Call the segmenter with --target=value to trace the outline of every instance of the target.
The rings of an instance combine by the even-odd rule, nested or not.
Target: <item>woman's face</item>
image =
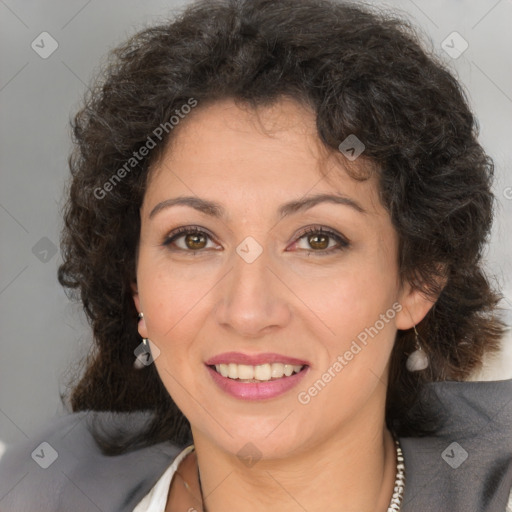
[[[145,318],[138,324],[141,336],[149,338],[160,352],[154,363],[167,390],[189,420],[195,436],[200,435],[233,454],[250,441],[264,456],[280,457],[330,441],[342,430],[383,427],[387,367],[397,328],[406,329],[420,321],[430,306],[413,291],[399,286],[397,236],[387,212],[379,202],[376,175],[361,183],[348,176],[343,167],[344,156],[327,152],[317,137],[314,114],[294,101],[283,99],[271,106],[254,110],[238,108],[231,99],[197,108],[176,128],[175,138],[151,172],[141,211],[141,232],[134,300]],[[302,368],[294,377],[285,374]],[[222,363],[230,366],[214,368]]]

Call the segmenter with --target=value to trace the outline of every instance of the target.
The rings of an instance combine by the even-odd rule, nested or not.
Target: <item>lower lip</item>
[[[265,381],[254,383],[246,383],[226,377],[224,377],[215,370],[208,366],[206,366],[213,380],[223,391],[236,398],[246,400],[260,400],[273,398],[285,393],[294,387],[300,382],[307,372],[310,367],[305,366],[301,371],[290,376],[270,381]]]

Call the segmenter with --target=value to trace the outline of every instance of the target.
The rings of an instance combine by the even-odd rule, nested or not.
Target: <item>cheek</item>
[[[197,358],[192,353],[195,347],[194,342],[203,322],[199,316],[206,303],[205,290],[209,288],[198,275],[185,275],[178,269],[171,270],[171,265],[164,266],[154,262],[145,268],[142,261],[138,285],[139,293],[143,300],[143,307],[149,339],[157,346],[160,352],[155,361],[157,371],[167,391],[182,410],[186,406],[189,396],[185,388],[194,392],[194,373],[191,369],[191,365]]]
[[[303,279],[299,285],[301,295],[307,298],[307,303],[328,325],[337,326],[343,326],[343,332],[335,332],[339,336],[358,328],[373,324],[393,303],[397,298],[396,270],[382,262],[377,262],[360,258],[354,258],[350,264],[319,278],[313,279]]]
[[[393,272],[383,273],[379,265],[371,266],[361,262],[360,271],[341,273],[327,281],[308,287],[311,308],[329,329],[317,330],[318,353],[322,355],[312,372],[309,379],[301,388],[298,399],[314,417],[313,411],[317,411],[326,424],[333,424],[350,417],[379,389],[386,389],[381,385],[387,380],[386,371],[396,332],[395,321],[397,304],[396,299],[396,289]],[[340,405],[339,409],[331,407],[334,402]],[[315,325],[321,324],[317,320]]]
[[[162,258],[153,258],[141,259],[139,264],[138,287],[142,302],[149,334],[157,340],[173,337],[173,333],[182,329],[195,314],[204,308],[204,304],[208,299],[208,293],[216,283],[216,271],[209,265],[205,265],[200,263],[187,265],[172,263]]]
[[[302,279],[301,284],[297,283],[298,294],[307,298],[306,304],[315,314],[316,320],[312,320],[318,328],[315,333],[320,339],[326,352],[326,359],[322,361],[322,372],[341,356],[347,354],[348,365],[343,372],[356,378],[358,373],[366,369],[379,375],[383,373],[394,342],[396,331],[394,319],[396,315],[397,300],[396,269],[389,260],[359,257],[352,259],[350,265],[317,279]]]

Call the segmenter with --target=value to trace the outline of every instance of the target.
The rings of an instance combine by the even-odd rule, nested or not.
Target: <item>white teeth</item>
[[[271,365],[269,364],[265,364],[261,365],[255,366],[254,374],[254,378],[258,380],[265,381],[267,381],[271,379]]]
[[[238,377],[238,369],[236,364],[232,363],[231,362],[228,366],[228,377],[232,379],[237,379]]]
[[[290,376],[294,373],[298,373],[304,367],[301,365],[294,365],[279,363],[268,363],[254,366],[248,365],[240,365],[233,363],[227,364],[219,364],[215,365],[216,371],[224,377],[227,377],[232,379],[268,381],[272,379],[282,378],[284,376]]]
[[[235,365],[238,369],[238,374],[237,378],[242,380],[247,379],[253,379],[254,377],[254,368],[253,366],[245,365]]]
[[[283,376],[284,374],[284,364],[278,363],[273,363],[271,366],[271,377],[274,378],[279,378]]]

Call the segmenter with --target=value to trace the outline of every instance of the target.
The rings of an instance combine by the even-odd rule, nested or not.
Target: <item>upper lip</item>
[[[249,365],[255,366],[267,363],[280,363],[294,365],[310,365],[307,361],[275,353],[263,353],[251,355],[237,352],[228,352],[219,354],[209,359],[205,362],[206,365],[229,364],[229,363]]]

